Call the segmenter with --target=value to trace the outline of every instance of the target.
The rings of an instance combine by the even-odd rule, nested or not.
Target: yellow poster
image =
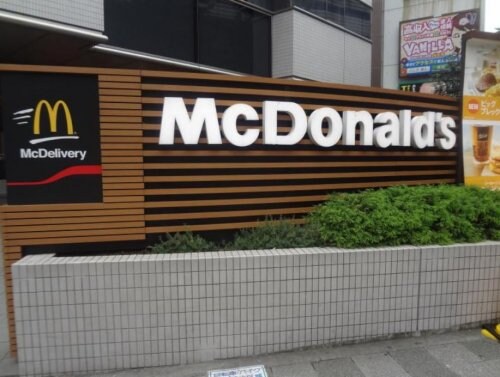
[[[480,33],[488,38],[474,37],[466,40],[463,97],[463,148],[464,180],[465,184],[477,185],[490,188],[500,189],[500,41],[494,34]]]

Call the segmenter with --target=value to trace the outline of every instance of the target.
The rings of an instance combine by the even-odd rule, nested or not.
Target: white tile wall
[[[371,43],[347,33],[332,25],[319,20],[298,10],[291,10],[272,17],[272,35],[273,77],[288,77],[292,76],[312,80],[370,86],[371,78]]]
[[[21,0],[0,0],[0,10],[5,10],[14,12],[33,17],[35,17],[90,29],[98,31],[104,31],[104,0]]]
[[[20,375],[43,375],[177,364],[268,353],[321,344],[356,341],[424,330],[443,329],[473,322],[499,318],[500,242],[474,245],[424,248],[411,247],[351,250],[328,248],[255,251],[217,252],[191,254],[82,257],[27,256],[13,266],[14,294]]]

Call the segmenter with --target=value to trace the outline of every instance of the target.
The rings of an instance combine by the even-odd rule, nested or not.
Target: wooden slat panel
[[[224,199],[209,199],[187,200],[159,201],[152,201],[144,203],[145,208],[182,208],[191,207],[195,208],[200,207],[221,206],[242,205],[265,204],[290,203],[303,202],[317,202],[324,201],[328,196],[328,194],[324,194],[320,195],[300,196],[263,197],[259,198]]]
[[[20,240],[24,244],[30,244],[29,239],[52,238],[63,238],[84,236],[91,237],[100,236],[119,235],[137,234],[143,232],[143,227],[137,226],[139,227],[133,228],[105,229],[94,229],[72,230],[63,230],[55,232],[48,232],[41,234],[38,232],[26,232],[5,234],[5,243],[8,244],[13,240]]]
[[[121,189],[119,190],[126,189],[144,189],[144,183],[140,182],[141,183],[103,183],[103,189],[106,190],[114,190]]]
[[[142,145],[137,143],[119,143],[121,144],[115,143],[105,143],[101,144],[101,150],[113,149],[134,150],[141,150],[142,152]]]
[[[139,98],[141,95],[141,90],[131,89],[99,89],[99,92],[100,96],[115,96],[119,98],[120,98],[120,102],[125,100],[122,99],[126,96],[133,98]],[[133,102],[137,102],[139,101],[135,101]]]
[[[121,148],[114,150],[111,148],[105,150],[101,150],[101,155],[104,156],[141,156],[143,155],[142,146],[139,150],[135,149],[136,150],[122,150],[122,148]]]
[[[103,102],[110,103],[114,102],[123,103],[130,103],[139,104],[141,103],[141,99],[140,94],[138,94],[134,96],[125,96],[125,94],[121,95],[115,93],[105,95],[104,93],[100,92],[99,100],[102,104]]]
[[[112,156],[103,156],[102,158],[102,162],[103,164],[124,163],[142,163],[143,159],[142,157],[138,156],[120,156],[116,157]]]
[[[121,82],[134,82],[139,83],[142,81],[141,80],[140,76],[134,76],[116,75],[112,75],[102,74],[98,76],[99,81]]]
[[[141,123],[143,119],[139,116],[101,116],[100,118],[100,122],[107,123]]]
[[[264,209],[265,210],[249,210],[227,211],[200,212],[188,213],[171,213],[145,215],[146,221],[163,220],[172,220],[195,219],[225,218],[232,217],[259,216],[294,214],[303,214],[309,212],[313,207],[294,207],[292,208]]]
[[[125,203],[140,202],[144,202],[144,196],[140,195],[142,196],[105,196],[104,198],[104,202],[107,203],[112,203],[121,202]]]
[[[99,218],[96,218],[94,222],[88,223],[57,224],[53,225],[30,225],[14,226],[10,225],[4,228],[5,239],[14,239],[33,232],[57,232],[75,230],[87,230],[98,229],[104,231],[105,229],[128,228],[139,228],[144,227],[144,221],[128,221],[109,222],[101,223]]]
[[[349,101],[357,103],[363,102],[364,103],[387,104],[388,100],[377,97],[363,97],[361,93],[357,96],[330,94],[307,92],[298,92],[282,90],[256,89],[252,89],[228,87],[217,87],[173,85],[163,84],[141,84],[142,90],[153,91],[178,92],[201,93],[239,94],[251,96],[283,97],[330,100],[337,101]],[[436,104],[430,102],[426,103],[410,101],[396,100],[391,100],[391,105],[396,105],[404,107],[424,107],[427,109],[443,109],[455,111],[457,106],[453,104],[447,105]],[[109,93],[101,93],[104,94],[111,94]]]
[[[101,130],[142,130],[143,128],[141,124],[137,123],[101,123]]]
[[[141,177],[141,181],[142,180],[143,172],[142,170],[129,170],[131,171],[125,170],[109,170],[103,169],[103,173],[102,171],[103,178],[108,177]]]
[[[99,89],[104,88],[125,89],[140,89],[140,83],[136,82],[117,82],[101,81],[100,79],[99,84]]]
[[[267,181],[300,179],[298,180],[309,179],[343,178],[370,177],[408,176],[443,175],[453,175],[457,172],[453,169],[445,170],[427,170],[423,171],[419,170],[403,171],[362,172],[334,173],[284,174],[254,174],[202,175],[178,176],[148,176],[144,177],[144,182],[200,182],[223,181]]]
[[[137,137],[141,137],[142,135],[142,130],[125,130],[121,129],[115,130],[109,130],[103,129],[105,130],[101,130],[101,135],[102,137],[111,136],[118,136]],[[104,138],[103,141],[105,140]]]
[[[121,196],[140,195],[144,195],[144,191],[143,190],[135,189],[130,189],[110,190],[106,190],[105,188],[104,193],[105,197],[112,196]]]
[[[51,238],[35,238],[27,240],[11,240],[5,241],[5,245],[9,246],[12,245],[48,245],[71,244],[86,243],[90,242],[94,243],[103,242],[116,242],[138,240],[144,240],[144,228],[139,228],[136,233],[130,231],[129,234],[109,235],[105,235],[101,236],[97,235],[92,235],[92,237],[86,236],[61,237]]]
[[[4,214],[6,219],[31,219],[38,218],[36,219],[54,218],[77,217],[81,217],[92,216],[96,217],[101,216],[130,215],[143,215],[143,208],[131,208],[129,209],[120,209],[98,210],[83,210],[79,211],[73,210],[62,211],[40,212],[16,212]],[[130,207],[134,207],[134,203],[131,203]],[[142,207],[138,205],[135,206]]]
[[[8,226],[13,227],[29,225],[33,225],[44,224],[48,225],[51,224],[76,224],[95,223],[98,218],[99,224],[110,222],[115,223],[124,222],[128,222],[140,220],[144,217],[142,213],[135,215],[126,215],[104,216],[99,216],[63,217],[44,218],[41,222],[39,218],[15,219],[9,220]],[[20,256],[20,248],[18,253]]]
[[[100,115],[103,116],[129,116],[138,117],[142,116],[142,112],[140,109],[136,110],[115,109],[101,109],[100,111]]]
[[[165,233],[181,232],[190,231],[210,231],[219,230],[240,229],[257,227],[262,225],[265,223],[262,221],[249,221],[247,222],[238,222],[210,224],[193,225],[169,226],[154,226],[146,228],[146,233],[150,234]],[[290,219],[289,221],[296,224],[302,224],[306,221],[303,219]]]
[[[124,103],[104,102],[100,102],[99,105],[100,109],[116,109],[137,110],[141,110],[142,106],[138,103]]]
[[[104,176],[103,179],[103,184],[112,183],[118,183],[123,182],[121,183],[130,182],[143,182],[143,178],[142,175],[140,176],[126,176],[128,177],[120,176],[113,177],[111,176]]]
[[[170,150],[166,147],[158,150],[144,150],[142,155],[149,157],[220,157],[233,157],[237,156],[241,157],[256,156],[279,156],[286,157],[291,155],[290,150],[246,150],[242,148],[235,150]],[[359,150],[355,151],[333,150],[324,148],[321,152],[321,156],[330,156],[349,157],[353,156],[360,157],[428,157],[432,156],[441,157],[448,157],[452,158],[456,157],[456,152],[443,150],[433,151],[424,150],[420,151],[394,151],[390,150],[374,151],[367,151]],[[318,150],[294,150],[292,155],[297,157],[310,156],[318,156]]]
[[[286,168],[328,168],[351,167],[367,167],[371,166],[375,167],[386,166],[394,167],[397,166],[401,167],[406,166],[441,166],[439,165],[451,166],[455,166],[455,161],[442,160],[432,161],[376,161],[322,162],[254,162],[230,163],[179,163],[175,164],[159,163],[144,163],[144,169],[147,170],[151,169],[158,170],[188,169],[192,170],[207,169],[240,169],[251,168],[255,169]]]
[[[455,179],[432,179],[410,180],[401,180],[389,182],[374,182],[323,184],[295,185],[265,186],[221,187],[184,188],[166,189],[144,189],[145,195],[175,195],[208,194],[237,193],[249,193],[272,192],[305,191],[325,190],[348,189],[354,189],[400,185],[434,184],[439,183],[453,183]]]
[[[352,85],[338,84],[334,84],[312,81],[300,81],[288,79],[282,79],[278,80],[269,78],[252,76],[240,76],[236,77],[232,76],[212,74],[178,72],[164,71],[142,70],[140,74],[144,77],[167,78],[179,78],[195,80],[201,80],[249,83],[272,84],[278,84],[295,87],[302,87],[314,90],[314,88],[326,88],[330,89],[333,87],[341,89],[347,89],[370,93],[375,96],[383,94],[394,94],[394,90],[376,87],[368,87]],[[432,101],[437,98],[441,101],[459,104],[456,98],[440,96],[419,93],[407,92],[403,91],[397,94],[403,97],[417,98]]]
[[[29,72],[54,73],[68,73],[72,74],[76,73],[81,74],[99,74],[112,75],[135,76],[139,76],[140,72],[137,70],[108,68],[86,67],[57,66],[28,65],[0,64],[0,71]]]
[[[11,218],[8,213],[18,213],[41,212],[64,211],[73,210],[92,211],[96,211],[114,209],[131,209],[125,205],[121,204],[86,203],[62,204],[43,204],[21,205],[6,205],[0,206],[0,210],[4,215],[6,219]],[[139,205],[134,205],[133,208],[143,208]]]

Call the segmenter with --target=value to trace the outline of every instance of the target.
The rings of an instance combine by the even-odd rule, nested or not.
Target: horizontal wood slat
[[[327,198],[328,194],[321,195],[297,196],[266,197],[233,199],[209,199],[187,200],[158,201],[145,203],[145,208],[174,208],[191,207],[195,208],[202,207],[220,206],[221,207],[235,205],[241,206],[265,204],[285,203],[308,202],[318,202],[323,201]]]
[[[66,235],[52,238],[37,238],[14,240],[6,240],[4,244],[7,246],[14,245],[31,245],[35,246],[40,245],[52,245],[71,244],[88,243],[111,242],[134,241],[140,241],[145,239],[144,232],[144,227],[137,230],[137,233],[128,231],[126,234],[112,235],[94,235],[75,236],[67,237]]]
[[[227,157],[279,156],[286,157],[291,155],[290,150],[247,150],[243,149],[235,150],[182,150],[165,148],[160,150],[144,150],[141,154],[146,157]],[[455,158],[457,152],[440,150],[436,151],[423,150],[419,151],[389,151],[385,150],[379,151],[361,151],[325,149],[321,152],[321,156],[358,157],[423,157],[421,156],[429,157],[433,156]],[[298,149],[293,151],[293,156],[299,157],[308,156],[318,156],[318,150],[300,150]]]
[[[283,79],[277,80],[269,78],[252,76],[247,77],[243,76],[236,77],[216,74],[210,75],[199,73],[192,73],[168,71],[157,71],[143,70],[140,75],[145,78],[178,78],[191,80],[193,85],[196,80],[230,82],[237,83],[266,84],[282,85],[307,88],[307,90],[313,90],[316,88],[325,88],[330,89],[334,87],[341,89],[346,89],[369,93],[373,95],[388,94],[394,94],[394,90],[377,87],[369,87],[339,84],[333,85],[329,83],[310,81],[302,81],[287,79]],[[421,98],[430,101],[435,101],[437,97],[434,95],[420,93],[406,92],[402,91],[397,94],[402,97]],[[439,100],[443,102],[448,102],[458,104],[457,98],[440,96]]]
[[[177,195],[200,194],[244,193],[274,192],[301,191],[329,190],[348,189],[356,189],[388,186],[401,185],[436,184],[437,183],[451,183],[455,181],[454,177],[447,179],[432,179],[410,180],[399,180],[391,182],[372,182],[350,183],[295,185],[261,186],[225,187],[180,188],[170,189],[144,189],[145,195]]]
[[[282,168],[321,168],[358,167],[374,167],[387,166],[392,167],[396,166],[400,167],[407,166],[439,166],[443,165],[450,166],[455,166],[455,161],[444,160],[420,161],[411,161],[400,160],[396,161],[371,161],[327,162],[252,162],[230,163],[179,163],[175,164],[163,163],[144,163],[144,170],[173,170],[184,169],[188,170],[211,169],[232,169],[257,168],[261,169]]]
[[[198,224],[170,226],[152,226],[145,229],[148,234],[169,233],[191,231],[214,231],[223,230],[240,229],[256,227],[264,225],[264,221],[247,221],[245,222],[237,222],[209,224]],[[297,224],[302,224],[306,221],[303,219],[289,219],[290,222]]]
[[[195,219],[203,219],[218,218],[233,217],[256,216],[282,215],[287,214],[301,214],[309,212],[313,207],[303,207],[297,208],[281,208],[275,209],[253,210],[223,211],[184,213],[176,213],[156,214],[146,215],[145,217],[147,221],[162,220],[172,220]]]
[[[350,95],[328,94],[313,92],[296,92],[284,90],[252,89],[228,87],[171,85],[165,84],[142,84],[141,88],[145,91],[178,92],[196,93],[231,94],[238,94],[251,96],[280,97],[286,97],[310,99],[315,99],[339,101],[349,101],[357,103],[361,101],[366,104],[387,104],[387,100],[377,96],[369,97],[363,97],[361,94],[357,96]],[[414,101],[392,100],[390,105],[396,105],[405,107],[424,107],[427,109],[444,109],[452,111],[456,111],[456,105],[452,104],[448,105],[437,104],[430,102],[423,103]],[[111,89],[102,89],[102,94],[113,94],[108,91],[114,91]],[[126,90],[126,94],[135,95],[133,90]]]
[[[210,175],[172,176],[148,176],[144,177],[144,182],[202,182],[225,181],[248,181],[291,180],[319,179],[334,178],[379,177],[402,176],[435,175],[454,175],[456,170],[450,169],[445,170],[428,170],[422,171],[418,170],[408,171],[394,171],[372,172],[360,172],[332,173],[288,174],[254,174],[238,175],[234,174],[222,175]]]
[[[144,227],[144,221],[120,221],[101,223],[101,219],[93,219],[100,222],[64,224],[46,225],[30,225],[14,226],[10,225],[4,228],[5,239],[18,238],[24,234],[28,234],[32,232],[56,232],[78,230],[88,230],[97,229],[102,230],[106,229],[127,228],[139,228]]]

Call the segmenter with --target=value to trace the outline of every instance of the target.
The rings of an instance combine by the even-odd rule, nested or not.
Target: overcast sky
[[[500,28],[500,1],[496,0],[486,0],[485,13],[485,31],[492,32],[496,32],[495,28]]]

